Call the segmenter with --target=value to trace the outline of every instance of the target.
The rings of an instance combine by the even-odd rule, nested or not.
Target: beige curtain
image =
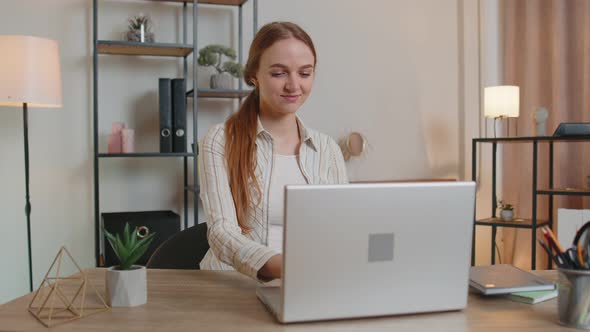
[[[590,122],[590,0],[501,0],[501,16],[503,52],[503,84],[519,85],[521,93],[520,118],[511,120],[511,135],[532,136],[534,132],[533,112],[543,105],[549,110],[547,132],[550,136],[560,122]],[[530,218],[532,203],[532,164],[533,154],[532,143],[504,145],[503,160],[502,199],[515,204],[515,214],[519,217]],[[590,142],[580,143],[554,143],[554,187],[561,188],[571,187],[587,188],[586,177],[590,175]],[[511,263],[524,268],[530,268],[530,230],[519,230],[504,228],[503,255],[504,263]],[[543,142],[539,147],[539,165],[538,188],[549,188],[548,159],[549,144]],[[590,208],[588,197],[558,196],[554,200],[554,211],[553,220],[556,220],[557,208]],[[537,206],[538,218],[548,219],[548,196],[538,196]],[[537,269],[546,267],[547,257],[537,244]]]

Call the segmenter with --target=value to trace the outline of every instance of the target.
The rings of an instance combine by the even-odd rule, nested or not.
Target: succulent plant
[[[120,263],[117,269],[120,270],[129,270],[132,266],[147,250],[150,244],[153,240],[155,233],[151,233],[140,239],[137,233],[137,228],[131,229],[128,223],[126,223],[123,231],[122,238],[119,234],[113,235],[104,229],[107,239],[116,255]]]
[[[151,25],[151,21],[150,17],[142,14],[140,14],[128,19],[128,26],[129,30],[140,30],[142,25],[144,26],[144,29],[146,33],[150,31]]]
[[[498,204],[498,209],[503,210],[512,210],[514,209],[512,204],[508,203],[504,203],[503,200],[499,200],[497,206]]]
[[[224,56],[232,60],[236,60],[236,52],[234,49],[220,45],[209,45],[199,50],[198,64],[202,66],[211,66],[215,68],[219,74],[226,72],[235,77],[240,78],[243,72],[242,66],[238,63],[234,61],[226,61],[222,63],[222,58]]]

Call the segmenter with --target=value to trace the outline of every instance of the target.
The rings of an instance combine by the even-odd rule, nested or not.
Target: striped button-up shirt
[[[235,207],[229,183],[225,153],[225,131],[223,123],[211,128],[203,139],[200,151],[199,172],[200,196],[204,209],[208,230],[208,240],[210,248],[200,263],[200,268],[210,270],[227,270],[234,269],[257,280],[257,272],[270,258],[279,253],[268,247],[269,216],[268,195],[274,157],[273,139],[263,127],[259,118],[256,139],[256,162],[255,173],[263,195],[258,201],[255,188],[250,188],[253,197],[250,207],[249,225],[253,229],[245,234],[238,225]],[[297,116],[302,142],[299,149],[299,167],[308,184],[339,184],[348,182],[347,175],[341,151],[336,142],[329,136],[305,127]]]

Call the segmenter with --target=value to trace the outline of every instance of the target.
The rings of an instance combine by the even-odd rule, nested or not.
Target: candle
[[[122,132],[122,152],[125,153],[133,153],[135,149],[134,148],[134,130],[132,129],[123,129]]]
[[[145,31],[144,24],[141,24],[140,29],[140,40],[141,42],[145,42]]]
[[[108,153],[122,153],[122,130],[127,126],[122,122],[112,122],[111,133],[108,137]]]
[[[112,134],[108,135],[108,153],[121,153],[122,149],[122,142],[121,135],[122,134],[118,133],[116,134]]]
[[[122,129],[126,128],[126,127],[125,123],[121,122],[113,122],[112,125],[111,130],[111,134],[120,134],[122,130]]]

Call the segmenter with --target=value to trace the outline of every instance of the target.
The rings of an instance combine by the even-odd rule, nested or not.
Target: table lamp
[[[505,85],[503,86],[493,86],[484,88],[484,115],[488,118],[494,118],[494,136],[496,136],[495,124],[497,119],[507,118],[519,116],[519,86],[514,86]],[[508,124],[508,133],[509,131],[509,122]]]
[[[26,200],[25,211],[27,222],[27,232],[29,275],[29,282],[30,292],[33,289],[31,241],[31,229],[30,220],[31,208],[29,190],[29,159],[28,136],[28,107],[51,108],[58,108],[62,106],[62,93],[58,43],[56,41],[32,36],[8,35],[0,35],[0,49],[2,53],[0,60],[0,106],[5,106],[22,108],[23,114]]]

